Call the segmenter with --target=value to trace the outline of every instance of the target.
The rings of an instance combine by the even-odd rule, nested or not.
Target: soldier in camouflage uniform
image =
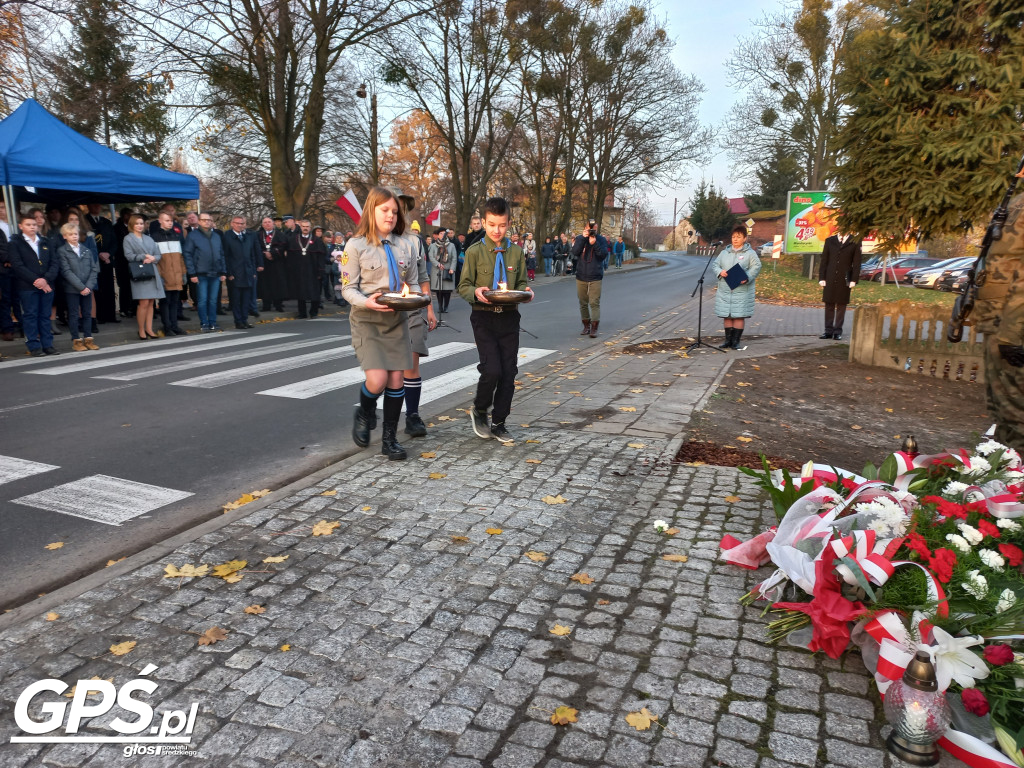
[[[1011,199],[1002,238],[992,243],[986,262],[984,284],[979,286],[973,317],[975,328],[984,335],[985,372],[989,410],[997,424],[995,439],[1019,452],[1024,451],[1024,193]]]

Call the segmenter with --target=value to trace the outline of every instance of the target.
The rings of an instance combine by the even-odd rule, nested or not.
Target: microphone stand
[[[695,341],[684,348],[688,351],[703,347],[717,352],[721,350],[714,346],[707,343],[702,340],[702,310],[703,288],[704,280],[706,272],[716,255],[713,249],[691,295],[691,299],[695,295],[699,294],[698,299],[698,315],[697,332]],[[716,247],[722,245],[721,241],[711,244]]]

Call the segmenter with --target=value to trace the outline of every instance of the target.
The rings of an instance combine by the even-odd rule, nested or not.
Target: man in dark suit
[[[245,217],[237,215],[231,219],[230,230],[223,233],[222,240],[224,251],[227,276],[227,283],[231,297],[231,303],[236,329],[253,328],[248,321],[248,315],[256,282],[255,276],[263,270],[263,257],[255,233],[245,231]]]
[[[95,294],[97,323],[120,322],[116,307],[114,263],[120,244],[117,240],[112,221],[101,215],[102,207],[99,203],[89,203],[86,217],[93,234],[99,252],[100,266],[97,288]]]
[[[842,336],[843,324],[852,289],[859,280],[862,252],[860,242],[855,240],[849,235],[834,234],[825,240],[819,273],[819,284],[823,289],[823,301],[825,305],[825,316],[824,333],[818,338],[840,340]]]
[[[53,335],[50,316],[53,305],[54,294],[53,285],[59,271],[59,261],[50,241],[37,235],[37,223],[33,214],[24,213],[19,216],[19,233],[12,236],[8,246],[7,257],[15,278],[15,288],[19,294],[22,307],[22,325],[29,354],[34,356],[59,354],[53,346]]]

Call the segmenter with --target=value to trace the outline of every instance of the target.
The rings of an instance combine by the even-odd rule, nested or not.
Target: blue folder
[[[728,270],[724,279],[731,290],[735,289],[745,281],[749,279],[748,273],[738,263]]]

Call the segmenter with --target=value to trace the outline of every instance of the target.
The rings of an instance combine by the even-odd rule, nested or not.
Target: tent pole
[[[13,188],[11,185],[4,185],[3,190],[4,204],[6,209],[8,225],[11,235],[15,234],[18,230],[17,212]]]

